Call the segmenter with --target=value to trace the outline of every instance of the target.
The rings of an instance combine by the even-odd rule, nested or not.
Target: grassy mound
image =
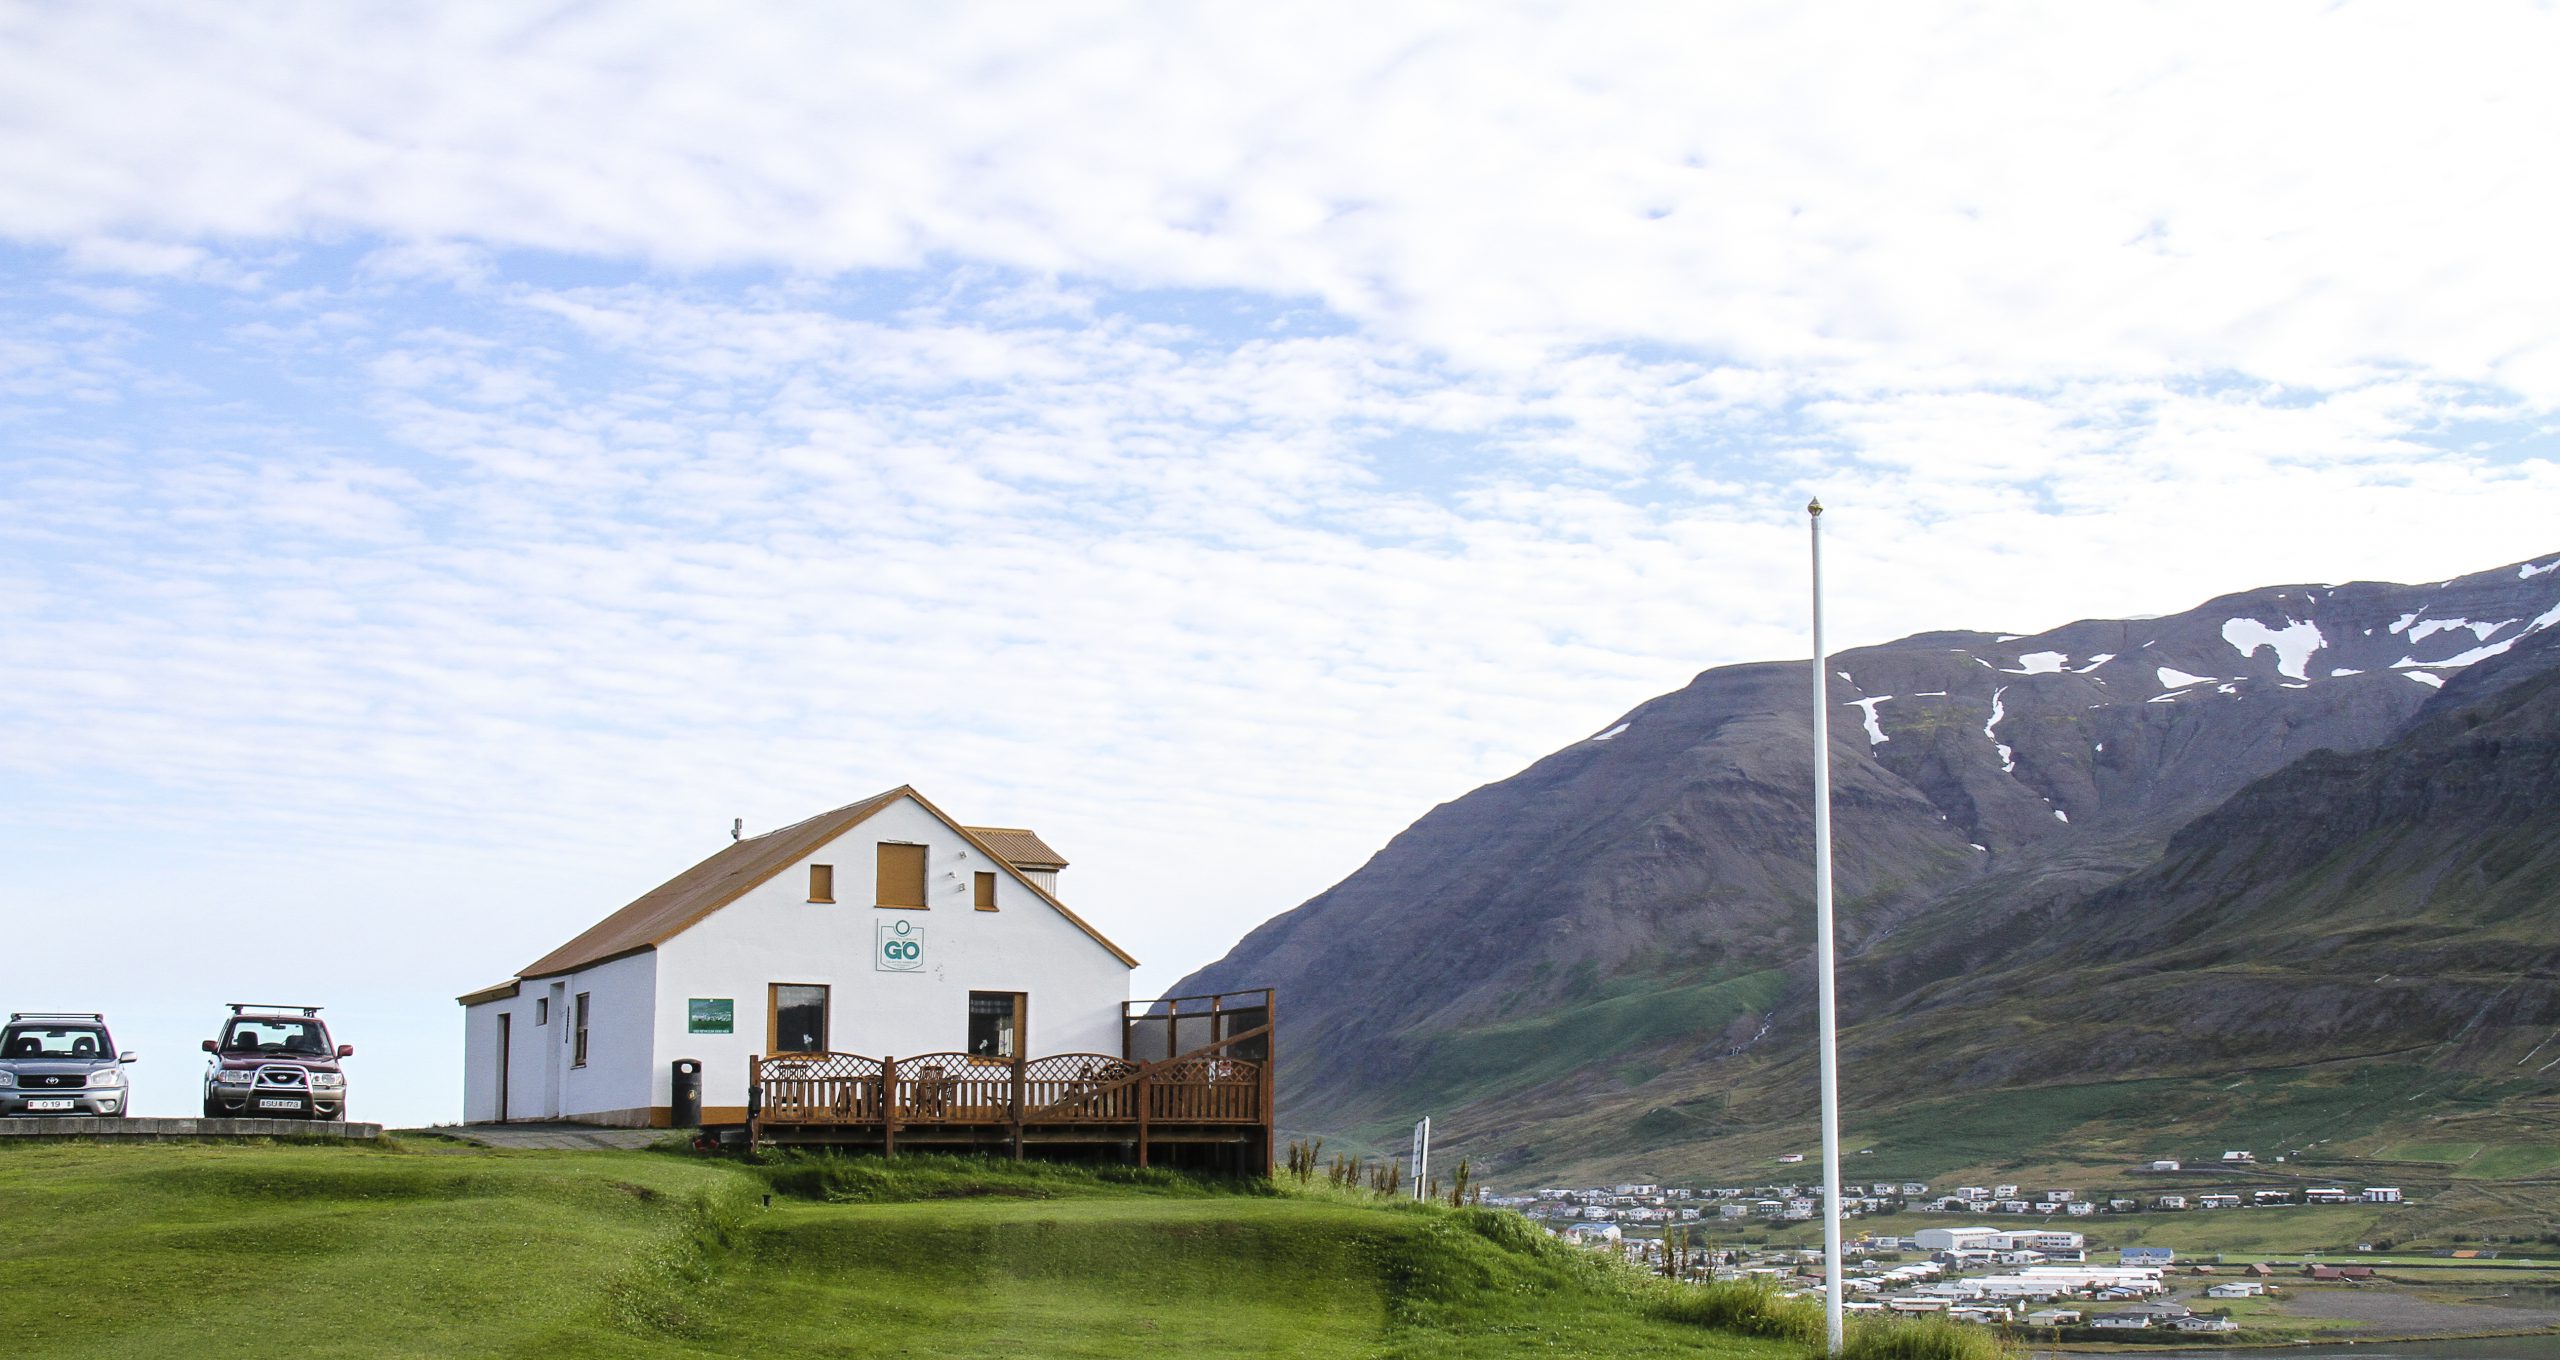
[[[1803,1360],[1818,1329],[1803,1305],[1729,1291],[1678,1290],[1547,1238],[1515,1216],[1206,1182],[1166,1173],[935,1159],[789,1158],[761,1167],[661,1153],[490,1152],[422,1141],[388,1146],[18,1145],[0,1149],[0,1303],[24,1352],[63,1356],[1112,1356],[1159,1350],[1204,1357],[1708,1356],[1734,1360]]]

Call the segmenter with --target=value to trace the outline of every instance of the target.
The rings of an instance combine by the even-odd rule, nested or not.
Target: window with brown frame
[[[1023,1034],[1027,1021],[1027,993],[972,991],[968,999],[967,1051],[972,1059],[1009,1061],[1024,1054]]]
[[[816,1053],[828,1051],[829,989],[826,985],[773,983],[769,985],[768,1053]]]
[[[590,994],[582,992],[575,994],[573,1005],[574,1038],[573,1043],[573,1067],[584,1067],[588,1063],[589,1042]]]
[[[927,846],[916,844],[882,842],[877,845],[877,889],[875,901],[879,907],[910,908],[926,908]]]
[[[811,864],[809,868],[809,901],[813,903],[831,903],[835,901],[834,891],[833,868],[832,864]]]
[[[992,912],[998,910],[996,895],[996,873],[988,871],[981,871],[974,874],[974,905],[976,910]]]

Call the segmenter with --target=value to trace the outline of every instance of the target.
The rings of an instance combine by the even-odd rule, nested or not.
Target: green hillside
[[[1544,1238],[1512,1216],[1210,1185],[1164,1174],[917,1159],[789,1162],[762,1168],[671,1153],[497,1152],[422,1139],[372,1146],[14,1144],[0,1149],[0,1302],[21,1352],[55,1356],[1120,1356],[1158,1350],[1208,1357],[1611,1355],[1801,1360],[1803,1344],[1713,1331],[1683,1321],[1665,1286]]]

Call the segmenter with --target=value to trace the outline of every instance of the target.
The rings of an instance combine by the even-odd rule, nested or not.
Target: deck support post
[[[1141,1062],[1134,1089],[1137,1141],[1138,1166],[1145,1169],[1150,1163],[1149,1124],[1150,1081],[1154,1067],[1153,1062]]]
[[[883,1156],[894,1159],[897,1122],[897,1074],[895,1056],[884,1056],[882,1063],[880,1108],[882,1122]]]
[[[1012,1065],[1009,1111],[1011,1158],[1020,1162],[1024,1157],[1024,1133],[1023,1124],[1027,1070],[1026,1060],[1017,1053]]]

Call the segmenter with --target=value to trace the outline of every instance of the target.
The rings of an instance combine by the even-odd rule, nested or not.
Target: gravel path
[[[565,1122],[462,1125],[409,1131],[463,1140],[494,1148],[567,1150],[644,1149],[671,1136],[669,1130],[609,1128]]]

